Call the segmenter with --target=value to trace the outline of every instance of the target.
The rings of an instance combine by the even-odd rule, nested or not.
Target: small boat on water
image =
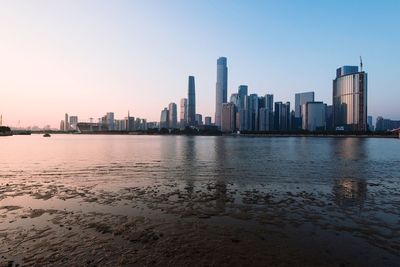
[[[50,137],[52,136],[48,133],[46,133],[42,136],[45,137]]]

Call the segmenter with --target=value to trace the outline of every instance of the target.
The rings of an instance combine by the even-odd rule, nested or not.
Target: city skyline
[[[239,85],[248,85],[249,91],[260,95],[273,94],[275,101],[290,102],[293,106],[295,93],[313,91],[316,99],[332,105],[332,81],[335,77],[335,69],[344,65],[358,65],[360,54],[365,62],[364,68],[371,75],[368,82],[368,116],[398,119],[398,86],[396,81],[397,63],[400,58],[397,48],[400,38],[396,33],[399,20],[396,15],[400,9],[400,4],[395,1],[387,1],[386,5],[365,1],[346,4],[346,10],[340,9],[341,3],[288,2],[284,3],[260,2],[250,5],[234,1],[227,4],[220,2],[185,3],[180,1],[119,2],[113,5],[99,0],[96,8],[83,2],[79,5],[71,2],[52,3],[45,1],[40,4],[25,2],[1,2],[0,19],[6,26],[2,38],[0,69],[3,73],[0,79],[1,97],[0,113],[3,117],[3,124],[19,126],[48,125],[58,128],[60,118],[67,112],[79,116],[83,121],[112,110],[118,118],[126,115],[127,110],[139,117],[146,118],[150,121],[158,121],[161,109],[168,103],[178,103],[181,98],[186,96],[188,74],[196,76],[196,113],[214,118],[216,81],[215,60],[223,56],[229,60],[227,95],[235,93]],[[358,30],[346,32],[344,26],[350,24]],[[188,25],[181,26],[188,20],[188,13],[194,14]],[[209,14],[209,22],[200,18],[203,13]],[[69,20],[72,14],[76,15],[76,21]],[[205,44],[202,39],[216,40]],[[216,41],[220,33],[224,41]],[[217,17],[223,9],[225,16]],[[146,27],[149,18],[152,24]],[[312,14],[308,19],[304,14]]]

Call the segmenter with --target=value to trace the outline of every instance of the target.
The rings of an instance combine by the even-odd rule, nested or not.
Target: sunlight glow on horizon
[[[129,109],[131,115],[153,121],[159,121],[160,111],[172,101],[178,105],[181,98],[187,97],[187,76],[192,75],[196,77],[197,112],[214,118],[216,70],[216,59],[221,56],[228,57],[228,97],[235,92],[240,84],[249,84],[249,93],[274,94],[274,101],[293,101],[296,92],[315,91],[316,100],[332,103],[332,82],[336,68],[345,65],[359,65],[359,55],[363,57],[365,69],[369,76],[368,87],[369,115],[400,119],[398,103],[400,96],[397,80],[400,38],[398,26],[400,22],[400,1],[388,1],[384,4],[373,1],[341,1],[316,3],[312,1],[256,1],[251,4],[241,1],[212,1],[190,2],[177,0],[169,1],[56,1],[1,1],[0,6],[0,22],[2,26],[0,38],[0,112],[3,116],[3,125],[18,126],[43,126],[49,124],[57,129],[65,113],[76,115],[83,121],[88,121],[90,117],[98,118],[109,112],[114,112],[116,120],[125,117]],[[341,8],[346,2],[346,9]]]

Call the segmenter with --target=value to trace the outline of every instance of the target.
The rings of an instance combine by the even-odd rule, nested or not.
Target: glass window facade
[[[346,130],[353,131],[367,131],[367,74],[364,72],[359,72],[337,77],[333,82],[333,114],[335,127],[342,127]]]

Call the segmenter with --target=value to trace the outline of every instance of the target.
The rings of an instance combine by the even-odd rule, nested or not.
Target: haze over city
[[[314,90],[316,99],[332,104],[332,82],[337,68],[343,65],[359,65],[359,56],[363,56],[364,66],[369,75],[368,86],[368,114],[374,117],[381,116],[399,120],[398,98],[400,99],[397,77],[400,54],[398,50],[400,43],[399,24],[400,1],[351,1],[316,2],[312,1],[255,1],[250,4],[244,1],[118,1],[114,2],[102,1],[2,1],[0,5],[0,21],[2,28],[0,39],[0,100],[0,112],[3,116],[3,124],[11,126],[46,125],[57,127],[65,112],[79,116],[82,121],[100,117],[107,111],[113,111],[119,117],[125,116],[129,110],[131,114],[157,122],[160,117],[160,110],[170,102],[179,103],[180,98],[187,97],[187,76],[192,75],[196,77],[197,112],[207,116],[214,116],[215,104],[216,59],[221,56],[228,57],[228,95],[236,91],[239,84],[247,84],[251,92],[261,94],[272,93],[276,100],[294,102],[294,93]]]

